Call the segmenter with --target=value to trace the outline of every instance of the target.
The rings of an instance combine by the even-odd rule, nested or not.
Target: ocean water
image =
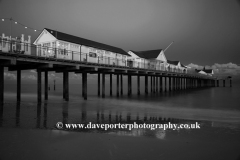
[[[97,136],[97,141],[110,152],[105,156],[115,157],[110,159],[122,159],[128,155],[134,157],[139,153],[142,153],[138,159],[159,159],[159,157],[166,157],[162,159],[175,159],[172,153],[178,154],[179,159],[185,159],[191,157],[195,159],[236,159],[240,157],[239,153],[240,143],[240,86],[233,84],[233,87],[226,86],[185,90],[144,95],[144,83],[141,84],[141,96],[137,95],[135,79],[133,79],[133,93],[131,97],[127,96],[126,78],[124,79],[123,96],[116,97],[115,79],[113,79],[113,96],[109,96],[109,83],[107,79],[106,84],[106,98],[97,97],[97,86],[94,79],[88,82],[88,100],[84,100],[81,95],[81,84],[70,84],[70,98],[69,102],[64,101],[62,97],[62,84],[57,84],[55,92],[53,89],[53,84],[49,83],[49,100],[45,101],[44,94],[42,103],[37,103],[37,88],[36,84],[22,84],[22,99],[20,103],[16,103],[16,84],[5,84],[5,103],[0,108],[0,148],[3,152],[0,151],[0,158],[12,159],[28,157],[43,156],[48,159],[53,154],[45,149],[43,153],[36,150],[31,146],[39,147],[43,149],[50,145],[56,145],[56,148],[61,148],[67,153],[76,150],[73,154],[80,157],[86,154],[91,157],[88,150],[85,146],[95,143],[94,136],[92,133],[100,135],[114,135],[120,138],[120,140],[114,141],[112,149],[109,139],[103,140]],[[90,122],[100,124],[134,123],[161,124],[171,123],[180,124],[189,124],[200,123],[200,129],[179,129],[175,130],[169,129],[165,130],[161,129],[111,129],[106,130],[102,129],[57,129],[56,122],[69,123],[81,123],[86,124]],[[130,148],[123,156],[122,151],[128,146],[133,146],[132,141],[136,143],[135,148]],[[101,147],[95,149],[94,153],[99,156],[103,157]],[[77,155],[77,147],[83,147],[82,149],[87,151]],[[87,138],[87,136],[80,133],[89,135],[88,141],[78,140],[83,136]],[[163,148],[161,155],[156,145]],[[132,137],[128,143],[123,137]],[[70,141],[65,145],[71,148],[67,148],[61,143]],[[56,155],[66,155],[62,153],[56,152]],[[142,142],[148,143],[148,146],[143,145]],[[111,150],[115,149],[114,156]],[[58,139],[60,135],[64,139]],[[44,146],[42,142],[48,142]],[[26,154],[24,148],[28,148]],[[74,134],[78,132],[80,136]],[[29,154],[34,151],[35,154]],[[60,156],[60,160],[64,158]]]
[[[116,97],[115,83],[113,83],[113,96],[109,96],[109,88],[106,84],[106,96],[104,99],[97,96],[97,87],[93,80],[88,85],[88,100],[83,100],[81,93],[81,84],[70,84],[70,98],[69,102],[64,101],[62,97],[62,84],[57,84],[55,92],[53,89],[53,84],[49,84],[49,100],[45,101],[43,95],[41,104],[37,104],[36,84],[22,84],[22,99],[21,103],[16,103],[16,84],[5,84],[5,102],[2,108],[1,115],[1,127],[12,127],[16,126],[20,127],[33,128],[37,126],[40,128],[54,128],[56,123],[63,120],[69,123],[96,122],[100,120],[105,123],[117,121],[121,117],[122,120],[140,120],[144,121],[149,120],[162,120],[173,119],[194,121],[201,121],[213,123],[224,126],[239,128],[240,124],[240,108],[239,104],[240,100],[240,86],[236,85],[232,87],[227,86],[185,90],[170,92],[144,94],[144,84],[141,85],[141,94],[139,97],[136,93],[136,86],[133,78],[133,93],[129,98],[127,95],[126,80],[123,84],[123,88],[124,92],[123,96]]]

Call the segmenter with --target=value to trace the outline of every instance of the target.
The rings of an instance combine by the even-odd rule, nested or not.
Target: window
[[[107,51],[105,51],[106,56],[107,55],[111,55],[111,52]]]
[[[90,57],[96,58],[97,56],[97,54],[95,53],[90,52],[89,54],[89,58]]]
[[[56,48],[56,42],[52,42],[52,48]]]
[[[50,52],[50,43],[43,43],[43,49],[42,47],[43,51],[43,55],[48,55]]]

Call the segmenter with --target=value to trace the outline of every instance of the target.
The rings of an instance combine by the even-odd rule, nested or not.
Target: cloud
[[[5,72],[4,73],[4,79],[9,80],[16,80],[16,75],[11,73]]]
[[[22,79],[27,80],[37,80],[37,77],[34,75],[22,75]]]
[[[230,62],[225,64],[220,64],[216,63],[211,66],[205,66],[207,70],[208,69],[213,69],[215,75],[218,76],[235,76],[240,77],[240,66],[236,64]],[[191,63],[191,64],[187,65],[193,69],[203,69],[204,66],[203,66],[196,64]]]
[[[30,70],[31,73],[38,73],[34,70]]]

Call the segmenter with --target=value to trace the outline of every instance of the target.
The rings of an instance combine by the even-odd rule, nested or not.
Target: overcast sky
[[[0,0],[0,18],[12,17],[16,20],[28,26],[41,30],[46,27],[70,34],[96,41],[122,48],[126,51],[131,50],[142,51],[140,50],[162,49],[166,48],[172,41],[176,41],[165,53],[167,59],[174,60],[179,60],[185,64],[192,63],[202,65],[211,65],[215,63],[231,63],[240,64],[240,6],[237,0],[141,0]],[[24,29],[18,25],[13,25],[13,35],[16,36],[22,33],[32,35],[32,43],[39,33]],[[0,33],[10,33],[10,23],[0,21]]]

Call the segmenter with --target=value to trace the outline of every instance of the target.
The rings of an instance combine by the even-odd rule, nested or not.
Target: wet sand
[[[0,147],[1,149],[0,154],[1,160],[10,159],[81,159],[92,160],[97,159],[112,160],[135,159],[142,160],[146,159],[157,160],[173,160],[178,159],[211,160],[215,159],[220,160],[235,160],[239,159],[240,152],[240,143],[239,132],[231,132],[225,133],[217,129],[213,130],[195,131],[195,133],[190,133],[186,132],[175,135],[177,131],[163,140],[153,138],[145,137],[119,136],[115,134],[89,133],[64,131],[58,130],[15,129],[9,128],[0,128]]]

